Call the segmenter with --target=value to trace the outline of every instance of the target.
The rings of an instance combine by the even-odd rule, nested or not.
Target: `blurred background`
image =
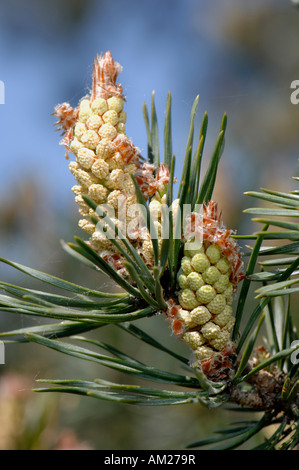
[[[172,94],[173,147],[177,160],[176,176],[180,175],[188,131],[191,106],[196,95],[200,95],[196,125],[199,126],[202,115],[207,110],[209,117],[209,130],[205,153],[209,156],[216,138],[224,111],[228,116],[226,145],[220,166],[214,197],[219,202],[226,225],[244,234],[259,228],[241,211],[255,204],[242,193],[262,187],[285,191],[296,188],[291,176],[298,176],[299,136],[299,107],[290,103],[291,82],[299,78],[298,46],[299,42],[299,12],[291,1],[267,0],[239,1],[159,0],[113,0],[3,0],[0,4],[0,80],[5,84],[5,104],[0,105],[0,256],[94,288],[106,282],[72,260],[61,248],[60,239],[71,241],[74,235],[84,236],[77,227],[78,215],[71,188],[74,182],[54,127],[53,107],[64,100],[76,106],[80,98],[89,92],[94,57],[110,49],[114,59],[122,64],[123,71],[119,78],[127,98],[127,134],[146,156],[146,136],[142,113],[142,102],[150,103],[151,93],[155,89],[158,120],[162,133],[167,92]],[[36,378],[104,378],[115,381],[128,380],[114,373],[32,345],[6,347],[6,364],[0,367],[0,449],[36,448],[131,449],[179,449],[190,442],[210,436],[214,429],[238,417],[227,411],[208,411],[199,405],[153,408],[116,405],[75,396],[39,395],[30,391]],[[98,333],[101,340],[109,341],[163,368],[176,368],[170,361],[152,353],[109,327]],[[154,318],[140,324],[149,332],[179,351],[181,347],[169,334],[169,329],[162,319]],[[34,287],[35,283],[5,266],[0,266],[0,278],[9,282]],[[38,320],[1,315],[1,330],[37,324]]]

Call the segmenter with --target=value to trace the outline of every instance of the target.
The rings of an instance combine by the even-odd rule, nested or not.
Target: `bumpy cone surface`
[[[94,66],[91,95],[82,99],[77,108],[73,108],[67,103],[56,106],[54,113],[58,120],[56,124],[63,132],[64,137],[61,142],[66,148],[67,153],[72,152],[77,159],[70,162],[69,169],[78,183],[72,188],[82,217],[79,222],[79,226],[89,234],[92,247],[121,274],[126,276],[126,271],[123,267],[122,258],[115,247],[103,232],[97,229],[90,219],[95,213],[83,199],[83,195],[87,196],[99,205],[103,205],[115,224],[130,240],[147,264],[151,265],[153,259],[149,237],[140,222],[128,232],[127,228],[131,221],[136,218],[136,211],[132,210],[137,201],[136,191],[131,175],[135,175],[137,181],[145,198],[152,197],[160,199],[160,193],[164,191],[164,186],[169,180],[169,173],[162,164],[159,169],[148,163],[143,163],[139,150],[128,137],[125,130],[126,114],[124,110],[124,98],[121,85],[116,83],[116,79],[122,68],[119,63],[114,61],[109,50],[104,56],[95,58]]]
[[[225,370],[231,367],[230,359],[234,352],[234,346],[230,338],[235,321],[232,307],[233,295],[237,285],[244,277],[240,253],[234,240],[230,237],[231,231],[225,228],[221,221],[221,215],[217,216],[217,203],[211,202],[203,207],[203,214],[191,214],[186,222],[184,252],[177,278],[178,284],[178,304],[170,299],[167,314],[174,332],[192,349],[192,364],[201,368],[212,377],[223,378],[226,374]]]

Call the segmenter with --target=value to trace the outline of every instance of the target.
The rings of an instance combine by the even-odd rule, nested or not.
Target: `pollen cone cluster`
[[[69,153],[73,153],[77,159],[69,163],[69,168],[77,183],[72,189],[75,195],[75,200],[79,207],[79,212],[82,217],[79,222],[79,226],[91,236],[89,241],[93,248],[121,274],[127,275],[122,263],[122,258],[113,244],[102,230],[98,230],[94,223],[90,219],[95,213],[83,199],[84,195],[103,207],[119,230],[125,234],[145,260],[150,265],[152,261],[152,254],[148,247],[148,235],[136,213],[133,209],[137,201],[136,190],[131,175],[135,175],[136,179],[145,198],[152,197],[159,199],[162,192],[164,183],[168,182],[169,174],[162,165],[159,169],[148,163],[142,161],[139,150],[128,137],[125,130],[126,116],[124,109],[124,98],[121,85],[116,83],[116,78],[123,68],[113,60],[109,50],[104,56],[95,58],[91,94],[81,100],[77,108],[72,108],[67,102],[56,106],[54,113],[58,120],[56,124],[63,134],[63,138],[61,142],[67,150],[67,158]],[[132,221],[130,231],[126,230]]]
[[[232,307],[233,295],[237,285],[244,277],[239,250],[234,240],[230,237],[231,231],[226,229],[221,221],[221,215],[217,216],[217,205],[211,201],[207,206],[203,205],[203,214],[190,214],[185,227],[185,235],[184,252],[177,277],[178,287],[178,304],[171,300],[168,304],[167,314],[174,333],[180,337],[192,350],[192,364],[203,369],[206,374],[212,377],[223,378],[225,374],[224,369],[230,369],[230,359],[234,352],[234,346],[231,340],[231,334],[235,321]]]

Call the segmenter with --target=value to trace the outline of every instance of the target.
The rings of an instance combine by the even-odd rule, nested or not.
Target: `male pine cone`
[[[56,106],[54,113],[58,120],[56,124],[63,132],[62,144],[66,147],[67,153],[71,152],[77,157],[75,161],[70,162],[69,167],[78,184],[72,187],[81,217],[78,225],[90,235],[90,245],[121,275],[128,278],[128,273],[123,263],[124,259],[105,231],[98,230],[93,221],[96,212],[88,206],[84,198],[86,196],[98,205],[102,205],[113,214],[110,218],[115,225],[128,239],[150,269],[154,266],[154,256],[151,235],[144,227],[137,226],[130,234],[127,230],[130,220],[136,218],[136,212],[131,210],[137,202],[136,188],[132,179],[133,174],[145,200],[150,200],[149,209],[152,216],[158,215],[165,198],[165,193],[170,176],[169,171],[162,163],[158,169],[148,162],[143,162],[138,148],[134,146],[125,131],[126,114],[123,109],[124,105],[124,98],[121,85],[115,82],[122,68],[112,57],[109,50],[103,56],[95,58],[91,93],[80,101],[77,108],[72,108],[67,102]],[[202,214],[194,212],[186,219],[183,236],[184,252],[177,278],[178,282],[178,299],[168,299],[166,314],[174,331],[193,351],[193,364],[203,369],[206,374],[222,378],[224,368],[230,369],[230,359],[234,351],[234,346],[230,339],[230,334],[234,324],[231,305],[236,285],[244,276],[238,247],[231,237],[231,231],[225,228],[217,211],[217,204],[211,201],[208,205],[204,205]],[[161,217],[154,217],[159,247],[161,247],[162,239]],[[178,205],[177,200],[172,203],[174,212]],[[125,209],[125,226],[122,225],[123,215]]]
[[[63,132],[62,144],[66,147],[67,153],[72,152],[77,159],[70,162],[69,168],[77,183],[72,189],[75,195],[75,200],[79,207],[79,212],[82,217],[79,221],[79,226],[90,235],[90,245],[121,275],[128,278],[128,274],[123,264],[124,260],[111,240],[115,235],[106,224],[106,233],[92,222],[91,218],[96,215],[94,210],[89,207],[83,197],[86,196],[98,205],[102,205],[104,212],[109,211],[110,218],[120,232],[124,233],[148,266],[152,267],[153,255],[149,241],[149,234],[144,235],[139,225],[130,232],[126,229],[137,219],[135,207],[137,200],[136,190],[131,175],[135,177],[146,200],[150,197],[160,199],[160,193],[164,193],[165,185],[169,180],[169,172],[162,163],[159,169],[143,160],[138,149],[127,136],[125,128],[126,116],[124,109],[124,98],[121,85],[115,82],[122,69],[121,65],[113,60],[109,50],[103,56],[95,58],[91,94],[81,99],[77,108],[73,108],[67,103],[63,103],[55,107],[54,114],[58,119],[56,124]],[[106,235],[110,232],[110,239]]]
[[[232,308],[233,296],[237,285],[244,277],[241,259],[238,247],[234,240],[230,237],[231,231],[225,228],[221,220],[221,214],[217,215],[217,203],[211,202],[207,205],[203,205],[203,214],[192,213],[186,223],[184,238],[184,252],[177,277],[178,289],[178,303],[170,300],[167,313],[173,332],[181,338],[193,351],[192,365],[201,368],[209,377],[224,378],[231,367],[231,359],[235,351],[234,345],[231,339],[231,334],[235,321]]]

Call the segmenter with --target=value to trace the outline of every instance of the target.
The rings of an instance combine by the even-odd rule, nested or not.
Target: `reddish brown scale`
[[[170,178],[170,174],[167,168],[166,168],[162,162],[157,170],[153,165],[148,163],[144,163],[135,173],[136,180],[143,194],[147,198],[151,197],[157,192],[163,192],[164,188],[168,183]],[[156,175],[154,174],[156,170]],[[174,183],[176,180],[174,178]]]
[[[215,381],[219,380],[223,380],[229,378],[230,373],[233,368],[234,361],[236,354],[236,348],[234,342],[230,342],[220,351],[215,353],[209,358],[201,361],[201,368],[204,374],[210,379]]]
[[[73,130],[78,118],[78,112],[79,112],[78,108],[73,108],[67,103],[63,103],[58,105],[54,108],[54,114],[58,120],[55,124],[58,130],[62,130],[62,139],[60,143],[65,146],[66,150],[66,154],[65,155],[67,159],[69,154],[70,150],[69,146],[73,137]]]
[[[72,107],[67,103],[63,103],[56,106],[53,113],[58,119],[58,121],[54,124],[57,126],[58,130],[62,130],[63,131],[63,135],[67,133],[71,128],[73,128],[77,120],[78,116],[78,108],[74,108]]]
[[[126,135],[122,134],[118,134],[113,141],[113,145],[114,145],[116,150],[121,154],[123,162],[126,164],[132,163],[138,166],[140,166],[139,157],[139,153],[137,149],[128,138]]]
[[[116,80],[119,73],[121,72],[122,68],[118,62],[114,62],[110,51],[108,51],[102,56],[97,56],[94,62],[94,69],[93,73],[92,84],[91,101],[93,101],[96,97],[100,96],[105,99],[107,99],[112,96],[120,96],[124,99],[122,95],[122,87],[120,84],[116,84]]]
[[[167,303],[168,307],[167,311],[165,312],[168,319],[170,323],[173,333],[179,336],[183,334],[184,330],[183,322],[180,320],[176,318],[176,317],[178,313],[181,309],[180,305],[175,304],[174,300],[170,299]]]

